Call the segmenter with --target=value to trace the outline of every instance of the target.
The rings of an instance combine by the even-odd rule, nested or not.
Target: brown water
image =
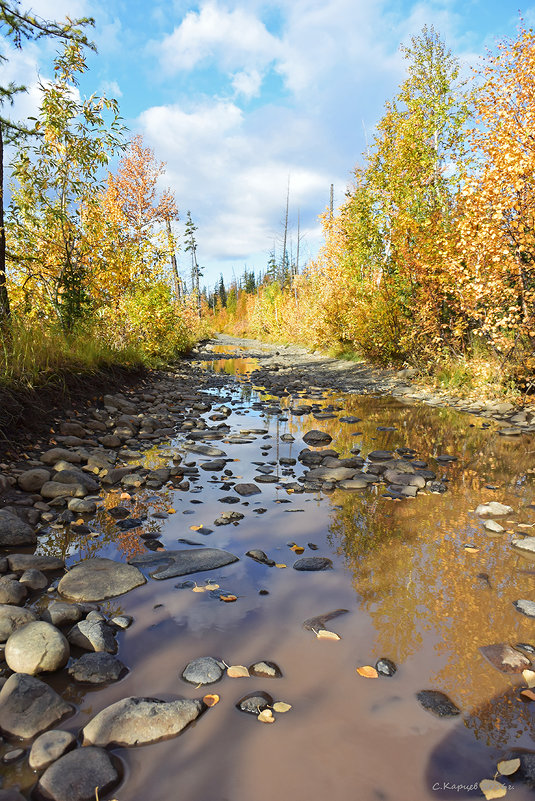
[[[169,549],[181,538],[233,551],[241,560],[221,570],[194,576],[201,583],[208,578],[239,598],[235,603],[224,603],[206,593],[174,588],[183,578],[149,583],[126,595],[103,604],[103,610],[134,615],[134,625],[120,636],[119,656],[131,671],[122,681],[93,691],[57,678],[56,684],[80,711],[63,726],[77,732],[96,712],[124,696],[201,697],[205,691],[218,693],[222,700],[175,740],[133,749],[115,749],[125,764],[125,781],[112,796],[124,801],[270,801],[274,799],[346,801],[426,801],[430,799],[482,797],[479,790],[442,789],[454,785],[473,785],[494,775],[496,763],[512,748],[534,748],[533,705],[517,700],[523,677],[502,675],[479,654],[480,645],[535,641],[535,622],[514,610],[512,600],[535,597],[535,566],[511,550],[510,532],[533,533],[518,524],[534,524],[534,438],[500,438],[495,427],[483,428],[481,419],[423,405],[407,405],[391,398],[329,395],[308,402],[343,407],[334,419],[318,420],[311,415],[267,415],[253,404],[271,397],[234,378],[212,398],[232,406],[231,430],[268,429],[248,444],[213,443],[236,460],[228,465],[243,482],[255,480],[254,461],[268,462],[299,454],[303,433],[312,428],[328,431],[342,456],[358,445],[364,455],[375,449],[413,448],[449,486],[445,495],[423,493],[400,502],[383,497],[384,484],[356,492],[290,494],[278,484],[262,484],[262,493],[232,506],[220,503],[219,481],[203,471],[194,484],[199,492],[143,491],[132,502],[135,515],[175,509],[166,521],[149,517],[148,524]],[[119,533],[103,511],[91,524],[98,536],[73,539],[60,529],[41,546],[49,554],[68,555],[70,561],[96,554],[126,558],[145,549],[137,531]],[[231,678],[198,690],[182,681],[179,674],[191,659],[209,654],[242,666],[264,659],[276,662],[284,673],[282,679]],[[241,696],[262,689],[293,707],[269,726],[234,708]],[[516,513],[503,523],[510,533],[489,537],[472,510],[487,499],[511,504]],[[440,720],[421,708],[414,694],[423,689],[443,690],[462,709],[462,717]],[[302,626],[304,619],[341,607],[350,611],[329,624],[341,641],[319,640]],[[335,570],[316,573],[294,572],[292,542],[305,547],[305,555],[330,556]],[[372,665],[384,655],[399,666],[395,677],[366,680],[355,673],[359,665]],[[246,359],[214,359],[206,368],[245,377],[257,363]],[[180,447],[180,439],[143,457],[153,466],[166,462]],[[268,568],[244,556],[249,548],[259,548],[287,568]],[[214,527],[213,520],[224,510],[239,510],[246,515],[238,525]],[[36,779],[22,767],[13,767],[8,778],[27,787]],[[532,795],[518,782],[509,795],[520,801]],[[458,457],[456,462],[441,466],[433,457],[444,452]],[[275,474],[286,483],[295,479],[274,463]],[[189,527],[204,524],[214,532],[203,537]],[[303,395],[281,401],[285,407],[308,401]],[[128,503],[109,492],[105,506]],[[347,414],[363,418],[359,423],[339,422]],[[280,440],[286,432],[296,437],[293,444]],[[378,426],[396,427],[394,431],[377,431]],[[191,454],[184,461],[204,459]],[[466,543],[480,549],[466,552]]]

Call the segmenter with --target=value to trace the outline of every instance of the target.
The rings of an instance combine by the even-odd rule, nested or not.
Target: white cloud
[[[106,80],[101,83],[101,92],[104,93],[107,97],[120,98],[123,94],[117,81],[113,80]]]
[[[161,66],[166,72],[173,74],[180,70],[191,70],[204,61],[216,62],[227,70],[265,66],[272,61],[280,47],[278,40],[270,34],[260,19],[242,7],[238,7],[231,11],[219,6],[216,0],[210,0],[203,4],[198,12],[190,11],[170,35],[166,36],[158,47]]]
[[[235,73],[232,78],[231,82],[237,96],[242,96],[244,99],[249,100],[255,97],[259,96],[263,78],[261,74],[256,70],[252,70],[248,72],[244,71]]]

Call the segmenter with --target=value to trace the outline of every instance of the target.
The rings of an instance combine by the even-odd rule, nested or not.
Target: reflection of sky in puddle
[[[341,405],[344,410],[328,421],[291,414],[290,408],[308,398],[261,398],[281,404],[285,422],[254,407],[260,396],[241,383],[218,389],[214,405],[225,404],[233,409],[227,422],[233,434],[242,429],[269,428],[269,438],[239,445],[225,439],[209,442],[235,460],[226,465],[241,482],[255,481],[255,463],[299,455],[303,433],[312,427],[329,432],[333,439],[331,446],[346,456],[357,445],[365,457],[370,450],[411,447],[449,487],[443,495],[425,493],[399,503],[383,497],[384,484],[357,492],[289,494],[277,484],[261,484],[262,492],[231,506],[221,502],[220,475],[200,470],[199,493],[141,490],[130,500],[109,492],[103,507],[125,503],[137,518],[146,514],[166,548],[187,547],[176,542],[181,538],[232,551],[241,558],[234,566],[192,577],[202,583],[208,577],[239,598],[233,605],[174,586],[188,577],[149,583],[118,601],[137,618],[134,628],[124,635],[122,649],[133,670],[121,687],[105,689],[99,708],[126,694],[151,693],[199,694],[177,682],[177,670],[193,657],[212,654],[243,665],[260,658],[273,659],[283,667],[285,700],[296,704],[295,722],[309,752],[303,763],[310,776],[294,798],[312,797],[319,772],[314,757],[318,742],[335,763],[334,748],[343,754],[348,734],[356,749],[374,742],[402,775],[412,759],[414,774],[405,776],[407,795],[395,795],[395,781],[388,797],[420,800],[434,797],[425,778],[433,748],[446,763],[457,746],[451,743],[442,755],[442,738],[462,724],[437,721],[419,709],[413,693],[428,688],[443,690],[463,709],[465,730],[459,734],[468,763],[487,766],[487,774],[472,777],[477,781],[492,773],[492,762],[510,745],[532,747],[532,709],[507,691],[520,680],[498,673],[479,655],[479,646],[495,642],[533,641],[533,622],[513,609],[512,600],[535,597],[535,576],[519,571],[531,565],[509,547],[510,534],[489,538],[473,511],[480,501],[495,499],[511,505],[516,513],[502,525],[520,533],[517,523],[533,523],[533,439],[508,440],[482,428],[482,420],[448,410],[405,404],[390,398],[330,394],[309,403]],[[44,541],[41,550],[59,555],[69,549],[73,559],[96,554],[124,558],[142,547],[137,531],[120,533],[104,510],[90,524],[99,537],[71,539],[60,530]],[[331,624],[343,639],[338,643],[320,643],[300,625],[305,618],[339,607],[351,610]],[[288,544],[294,542],[305,547],[305,555],[329,555],[336,570],[304,575],[291,569],[295,557]],[[354,677],[357,664],[370,664],[383,655],[393,659],[400,667],[394,679],[371,682]],[[234,787],[233,801],[267,800],[278,787],[275,778],[261,791],[245,770],[241,789]],[[152,469],[172,462],[172,453],[181,451],[181,436],[168,449],[155,447],[143,454],[143,464]],[[213,370],[244,376],[258,365],[225,359],[212,363]],[[355,778],[350,758],[344,775],[332,779],[335,799],[344,798]],[[287,569],[267,568],[243,555],[249,548],[260,548]],[[201,739],[219,764],[226,759],[224,731],[214,726],[222,740]],[[214,527],[213,520],[227,510],[241,511],[246,517],[237,525]],[[281,759],[292,738],[291,725],[278,746],[262,744],[273,757]],[[148,766],[132,767],[134,790],[142,797]],[[357,759],[359,778],[372,776],[374,759]],[[173,770],[151,749],[171,789]],[[225,717],[225,725],[233,732],[253,721]],[[373,782],[363,779],[363,801],[376,798]],[[234,696],[260,687],[230,681]],[[458,461],[443,466],[433,458],[442,453],[456,454]],[[205,797],[217,797],[217,782],[204,786]],[[164,521],[149,517],[151,512],[174,510]],[[206,537],[190,529],[201,524],[214,530]],[[363,418],[357,423],[343,423],[337,418],[348,414]],[[279,476],[284,481],[293,481],[305,471],[298,462],[294,476]],[[199,464],[207,458],[188,452],[182,458]],[[355,731],[345,718],[347,703],[353,710]],[[190,791],[197,794],[202,784],[191,781]],[[281,441],[283,434],[293,434],[295,443]],[[480,550],[470,553],[463,548],[468,542]],[[377,431],[378,426],[394,426],[395,431]],[[523,790],[515,790],[515,799],[524,799]],[[308,550],[307,543],[318,544],[318,551]],[[272,445],[264,457],[260,449]],[[312,696],[315,714],[310,717]]]

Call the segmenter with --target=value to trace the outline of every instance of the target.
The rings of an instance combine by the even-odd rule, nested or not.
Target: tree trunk
[[[167,217],[166,224],[171,263],[173,278],[175,289],[175,295],[177,300],[181,300],[181,295],[180,280],[178,272],[177,261],[173,245],[171,226],[169,217]]]
[[[7,287],[6,264],[6,246],[4,222],[4,214],[3,189],[4,179],[3,156],[3,135],[2,126],[0,123],[0,329],[5,339],[9,326],[11,314]]]

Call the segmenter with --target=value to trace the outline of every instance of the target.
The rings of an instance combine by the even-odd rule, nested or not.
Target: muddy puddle
[[[247,380],[257,360],[230,356],[222,347],[203,367],[229,376],[228,384],[207,393],[213,408],[204,415],[208,423],[221,404],[230,409],[228,435],[212,443],[230,457],[225,473],[200,471],[187,491],[143,489],[126,499],[119,490],[108,493],[87,537],[58,528],[41,541],[40,551],[73,561],[97,555],[128,560],[147,551],[146,531],[166,549],[197,545],[226,549],[240,558],[223,569],[161,581],[153,580],[127,594],[100,604],[105,614],[132,614],[135,623],[119,637],[119,656],[130,672],[118,682],[96,690],[67,682],[59,673],[48,681],[79,709],[61,728],[77,733],[99,710],[126,696],[198,698],[216,692],[221,699],[177,738],[138,748],[113,749],[125,766],[125,779],[111,797],[124,801],[271,801],[275,798],[295,800],[426,801],[432,799],[481,797],[477,782],[494,776],[497,762],[518,749],[534,749],[534,704],[521,701],[522,676],[500,673],[480,654],[479,647],[497,643],[535,643],[535,621],[517,612],[512,601],[535,598],[535,565],[510,548],[511,534],[532,534],[535,514],[533,485],[535,438],[506,438],[479,418],[384,397],[331,394],[324,391],[274,398]],[[386,498],[384,483],[363,489],[304,492],[292,487],[307,468],[289,463],[305,446],[302,436],[311,429],[327,432],[341,457],[378,450],[413,449],[448,489],[436,494],[423,489],[413,498]],[[199,689],[184,682],[180,674],[190,659],[215,656],[229,665],[245,665],[267,659],[281,667],[281,679],[228,678]],[[261,690],[293,707],[269,726],[235,708],[240,697]],[[146,450],[138,461],[152,468],[173,464],[173,454],[199,466],[209,458],[184,451],[182,434],[166,446]],[[422,690],[441,690],[461,709],[459,717],[439,718],[422,708],[415,695]],[[497,519],[506,532],[490,536],[475,513],[478,504],[493,500],[512,506],[514,513]],[[349,610],[327,624],[341,639],[319,639],[302,625],[304,620],[337,609]],[[357,675],[357,666],[373,665],[383,656],[397,665],[396,675],[370,680]],[[121,504],[143,521],[139,527],[120,532],[106,510]],[[302,573],[291,568],[298,559],[311,556],[330,557],[334,569]],[[7,769],[7,783],[29,788],[36,778],[22,762]],[[511,798],[523,801],[533,794],[523,783],[505,780]],[[260,494],[239,498],[231,489],[236,482],[257,482]],[[244,555],[251,549],[262,549],[277,565],[269,567]],[[216,526],[213,521],[228,510],[244,514],[240,522]],[[194,592],[187,580],[202,586],[208,580],[219,585],[219,592]],[[439,455],[456,456],[456,461],[436,461]],[[309,404],[308,414],[289,411]],[[238,600],[224,603],[220,592]]]

